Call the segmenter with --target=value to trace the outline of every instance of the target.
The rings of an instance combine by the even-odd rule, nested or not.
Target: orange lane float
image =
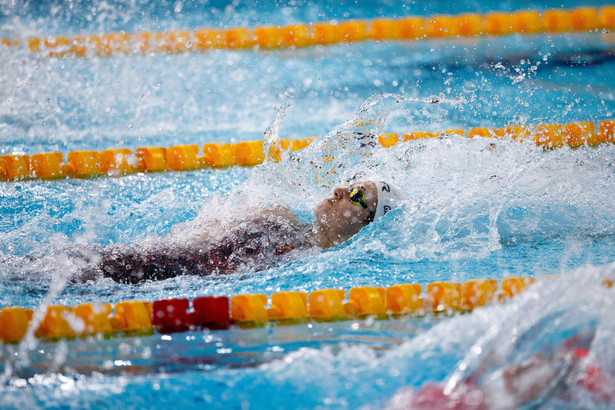
[[[31,176],[30,171],[30,156],[26,155],[2,155],[0,158],[0,179],[7,181],[11,181],[27,179]]]
[[[74,151],[68,153],[66,167],[63,168],[65,174],[76,177],[87,177],[99,175],[101,174],[101,156],[99,152],[95,151]]]
[[[136,149],[135,154],[140,167],[145,172],[158,172],[167,170],[167,148],[161,147],[142,147]]]
[[[340,289],[321,289],[309,293],[309,313],[312,318],[317,321],[324,321],[343,320],[346,316],[343,302],[345,299],[345,291]]]
[[[110,317],[112,310],[110,303],[86,303],[76,307],[74,311],[74,315],[83,321],[82,333],[87,335],[92,334],[111,334],[113,330],[111,323]]]
[[[124,148],[118,148],[116,149],[109,149],[105,150],[100,153],[100,169],[102,173],[111,176],[117,176],[132,173],[138,170],[138,161],[130,149]]]
[[[267,312],[270,320],[293,321],[300,321],[308,319],[307,292],[280,292],[272,294],[271,299],[271,308],[267,309]]]
[[[349,289],[348,297],[349,301],[345,306],[345,310],[348,315],[357,317],[372,316],[380,317],[381,316],[386,316],[386,309],[385,298],[386,292],[384,288],[378,287],[361,287]]]
[[[51,153],[41,153],[30,156],[30,168],[33,178],[46,179],[53,179],[62,177],[63,174],[61,165],[63,161],[63,154],[58,152]]]
[[[100,152],[88,150],[70,151],[66,157],[67,161],[63,162],[65,154],[58,152],[48,152],[31,155],[0,155],[0,181],[14,181],[28,179],[57,179],[69,177],[85,178],[103,175],[110,176],[119,176],[138,172],[185,171],[194,170],[206,167],[213,168],[222,168],[232,166],[254,166],[262,163],[265,159],[262,141],[245,141],[234,144],[224,143],[210,143],[202,145],[202,155],[197,144],[167,147],[138,147],[133,154],[132,150],[125,148],[108,149]],[[304,148],[312,142],[314,138],[303,140],[284,140],[281,147],[286,150],[294,151]]]
[[[0,44],[6,47],[22,47],[43,57],[59,58],[74,57],[109,57],[117,55],[171,54],[208,51],[214,49],[269,49],[292,48],[360,42],[368,40],[379,41],[413,40],[431,38],[437,39],[494,35],[549,33],[592,32],[615,29],[615,5],[606,5],[600,8],[589,6],[569,9],[559,8],[540,10],[522,10],[510,12],[495,11],[484,14],[466,13],[457,15],[407,16],[399,18],[378,18],[371,20],[325,21],[310,23],[298,23],[284,26],[234,27],[221,29],[199,28],[188,30],[171,30],[164,32],[143,32],[131,34],[125,32],[74,36],[52,35],[22,39],[0,38]]]
[[[33,310],[19,307],[4,307],[0,312],[0,339],[6,343],[12,343],[19,342],[26,334],[29,324],[32,320],[33,316]]]
[[[386,311],[392,315],[398,315],[409,314],[419,312],[423,309],[422,300],[420,296],[422,289],[421,285],[417,284],[404,284],[400,285],[395,285],[387,288],[385,297],[386,301]]]

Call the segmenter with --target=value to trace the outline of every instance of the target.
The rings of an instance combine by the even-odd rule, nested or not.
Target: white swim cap
[[[375,220],[381,217],[391,210],[399,207],[406,199],[406,197],[399,187],[392,184],[381,181],[376,182],[378,193],[377,207],[374,219]]]

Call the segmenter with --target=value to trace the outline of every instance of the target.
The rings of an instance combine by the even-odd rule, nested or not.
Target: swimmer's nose
[[[340,200],[344,198],[346,194],[347,191],[343,188],[340,187],[336,188],[335,188],[333,192],[333,195],[336,200]]]

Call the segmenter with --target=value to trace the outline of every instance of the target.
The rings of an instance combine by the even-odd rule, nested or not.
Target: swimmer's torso
[[[147,280],[162,280],[181,275],[204,275],[233,273],[243,266],[247,266],[252,270],[261,270],[279,263],[279,256],[295,249],[304,249],[310,247],[297,224],[273,218],[263,218],[241,224],[230,231],[216,243],[204,243],[198,246],[183,247],[179,246],[145,252],[130,248],[111,248],[103,252],[99,267],[105,276],[122,283],[137,283]]]

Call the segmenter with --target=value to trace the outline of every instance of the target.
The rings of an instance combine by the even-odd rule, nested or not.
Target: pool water
[[[306,324],[118,338],[48,342],[30,341],[0,348],[0,407],[94,407],[331,408],[384,407],[404,389],[417,389],[429,382],[455,383],[497,351],[495,370],[519,363],[547,346],[556,347],[574,332],[596,332],[589,355],[615,374],[613,291],[600,286],[600,281],[615,274],[615,145],[545,151],[529,143],[454,136],[402,143],[392,148],[364,147],[350,136],[360,120],[365,130],[377,133],[602,120],[615,117],[614,36],[612,32],[399,42],[372,42],[276,51],[216,51],[194,54],[45,59],[21,49],[0,48],[0,154],[33,154],[38,152],[242,141],[260,139],[277,117],[279,138],[320,137],[311,147],[257,167],[156,174],[135,174],[122,177],[0,183],[0,305],[41,309],[50,304],[77,305],[81,303],[276,292],[451,281],[518,276],[543,278],[552,275],[505,305],[482,308],[469,315]],[[392,180],[408,194],[409,202],[338,247],[256,272],[247,269],[229,276],[183,277],[133,286],[102,279],[82,283],[70,279],[81,267],[70,255],[94,245],[139,244],[153,237],[182,237],[175,225],[192,220],[207,228],[219,220],[238,218],[259,206],[284,205],[309,221],[313,204],[349,178]],[[88,2],[1,4],[0,38],[69,34],[244,26],[415,15],[561,7],[557,2],[531,3],[510,0],[499,4],[412,2],[223,2]],[[547,394],[536,403],[546,407],[608,407],[613,404],[574,391],[575,401]],[[567,2],[566,9],[586,4]]]

